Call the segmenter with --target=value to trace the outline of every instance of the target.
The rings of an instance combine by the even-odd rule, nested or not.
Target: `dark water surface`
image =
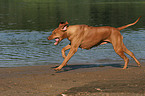
[[[55,46],[52,44],[56,41],[48,41],[47,38],[51,33],[53,29],[55,29],[60,21],[69,21],[70,25],[77,24],[86,24],[92,26],[110,26],[117,27],[128,24],[134,22],[139,16],[143,16],[142,17],[139,22],[135,25],[125,29],[120,32],[124,37],[124,42],[128,49],[132,51],[141,62],[145,62],[145,22],[144,24],[145,18],[145,2],[142,0],[137,0],[137,2],[129,0],[121,0],[121,2],[115,2],[115,0],[111,0],[114,2],[96,2],[100,0],[0,0],[0,67],[9,67],[24,66],[39,65],[58,64],[62,63],[63,59],[61,56],[61,49],[69,43],[69,41],[65,39],[59,45]],[[102,45],[94,48],[90,50],[85,50],[79,49],[77,53],[73,56],[69,63],[88,63],[95,64],[119,63],[123,63],[123,61],[114,51],[111,44]],[[130,58],[132,63],[134,61]]]

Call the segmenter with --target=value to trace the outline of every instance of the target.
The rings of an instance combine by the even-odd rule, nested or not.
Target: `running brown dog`
[[[124,59],[125,64],[123,68],[124,69],[126,69],[128,64],[129,60],[125,55],[124,52],[131,56],[136,62],[139,65],[137,66],[141,66],[139,61],[136,58],[132,52],[127,49],[123,42],[123,37],[119,31],[127,27],[131,26],[135,24],[139,21],[140,17],[135,21],[136,22],[120,27],[116,28],[108,26],[98,27],[94,27],[86,25],[73,25],[69,26],[67,21],[64,23],[60,23],[58,28],[56,28],[48,38],[48,40],[56,39],[54,40],[57,41],[53,44],[56,45],[62,40],[66,38],[70,41],[70,44],[69,44],[63,48],[62,49],[62,55],[64,59],[64,60],[60,66],[54,69],[57,70],[61,70],[63,66],[67,66],[66,65],[69,60],[77,51],[78,47],[82,48],[83,49],[91,49],[93,47],[104,44],[111,43],[112,43],[114,49],[117,54],[123,59]],[[65,51],[68,50],[69,48],[70,50],[67,56],[65,55]]]

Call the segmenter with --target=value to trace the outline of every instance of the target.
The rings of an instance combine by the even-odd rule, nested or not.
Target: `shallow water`
[[[128,49],[132,51],[135,55],[141,62],[145,62],[145,25],[144,20],[145,22],[144,15],[145,17],[144,9],[145,3],[143,2],[93,2],[90,0],[85,0],[82,4],[80,0],[63,0],[59,1],[55,0],[45,0],[41,1],[37,0],[0,0],[0,67],[11,67],[22,66],[43,65],[54,64],[58,63],[58,64],[62,63],[63,59],[61,55],[61,49],[69,43],[69,41],[65,39],[60,44],[56,46],[53,43],[56,41],[48,41],[47,38],[51,33],[53,29],[55,29],[60,21],[69,21],[70,25],[77,24],[85,24],[93,26],[111,26],[116,27],[124,25],[130,23],[134,22],[139,16],[142,16],[141,20],[135,25],[120,31],[124,38],[124,42]],[[114,51],[111,44],[102,45],[91,49],[92,50],[83,50],[79,48],[78,52],[73,56],[69,63],[89,63],[94,64],[118,63],[123,63],[123,61]],[[131,62],[135,62],[134,61],[128,56],[131,60]]]

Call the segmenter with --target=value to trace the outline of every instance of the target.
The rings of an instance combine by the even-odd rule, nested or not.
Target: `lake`
[[[136,25],[127,28],[121,31],[124,38],[124,42],[127,48],[132,51],[140,62],[145,62],[145,22],[144,24],[145,18],[145,4],[144,0],[110,0],[113,2],[105,2],[108,0],[0,0],[0,67],[12,67],[25,66],[42,65],[57,64],[61,64],[63,60],[61,53],[61,49],[70,42],[66,39],[61,42],[56,47],[54,44],[55,40],[48,41],[47,38],[51,33],[54,29],[58,27],[59,22],[68,21],[70,25],[81,24],[86,24],[92,26],[108,26],[117,27],[125,25],[134,22],[139,16],[143,16]],[[124,63],[122,59],[115,53],[111,44],[101,45],[102,46],[95,47],[90,50],[83,50],[79,48],[78,51],[71,59],[68,63],[71,64],[73,63],[78,64],[89,64],[87,63],[96,64]],[[132,58],[127,55],[130,59],[131,62],[134,62]]]

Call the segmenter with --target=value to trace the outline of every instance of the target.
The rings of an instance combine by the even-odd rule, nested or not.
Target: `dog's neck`
[[[67,38],[68,36],[67,35],[67,31],[65,31],[65,33],[63,35],[63,39]]]

